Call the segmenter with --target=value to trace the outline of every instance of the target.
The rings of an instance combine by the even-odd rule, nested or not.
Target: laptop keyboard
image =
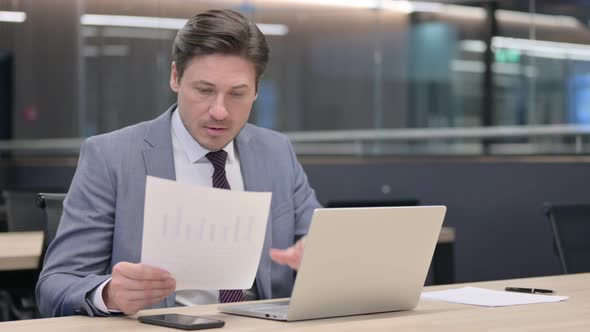
[[[279,302],[263,304],[259,304],[261,306],[254,309],[253,310],[257,312],[271,313],[286,314],[288,310],[289,302],[287,301],[283,301],[285,302]]]
[[[287,314],[288,310],[288,306],[284,305],[285,306],[276,306],[272,307],[258,308],[254,309],[254,311],[259,312],[265,313],[280,314]]]

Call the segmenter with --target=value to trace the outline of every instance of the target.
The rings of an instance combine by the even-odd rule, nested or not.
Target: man
[[[175,303],[175,281],[167,271],[140,263],[146,174],[176,181],[235,190],[272,191],[271,210],[254,289],[255,296],[262,299],[290,296],[293,283],[293,270],[298,268],[312,212],[319,204],[287,138],[278,133],[246,124],[252,105],[258,93],[258,84],[267,63],[269,50],[264,37],[255,25],[240,14],[229,10],[212,10],[193,16],[178,33],[174,41],[170,85],[178,96],[178,102],[158,118],[110,133],[89,138],[82,146],[78,166],[64,205],[64,210],[56,238],[50,245],[36,291],[40,310],[43,316],[131,314],[141,309],[171,306]],[[197,298],[200,303],[239,301],[243,298],[242,290],[199,291]]]

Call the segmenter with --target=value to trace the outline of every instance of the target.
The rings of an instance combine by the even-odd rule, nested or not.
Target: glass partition
[[[290,134],[300,153],[325,154],[538,154],[585,153],[590,115],[590,6],[581,2],[530,1],[439,2],[360,0],[239,0],[207,1],[185,0],[11,0],[0,2],[0,123],[0,139],[26,139],[73,138],[67,149],[77,146],[79,138],[102,133],[156,117],[174,102],[175,96],[169,87],[171,47],[176,31],[193,14],[211,8],[231,8],[243,13],[256,22],[266,35],[272,50],[270,62],[249,122]],[[19,145],[3,141],[0,149]]]

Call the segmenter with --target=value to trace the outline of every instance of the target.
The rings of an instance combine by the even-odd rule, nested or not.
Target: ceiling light
[[[518,50],[529,56],[544,58],[590,61],[590,45],[537,40],[514,38],[496,36],[492,38],[492,49],[495,51],[499,49],[509,49]],[[459,44],[460,49],[467,52],[482,53],[486,50],[485,42],[478,40],[462,40]]]
[[[187,19],[168,18],[153,17],[135,16],[109,15],[105,15],[83,14],[80,19],[82,25],[99,26],[108,26],[131,27],[166,29],[178,30],[182,28],[187,21]]]
[[[21,23],[25,21],[27,16],[25,12],[7,11],[0,11],[0,22],[8,22]]]
[[[513,22],[544,26],[553,27],[560,27],[577,28],[583,25],[575,18],[570,16],[541,14],[504,10],[496,10],[496,16],[499,21]]]
[[[171,30],[179,30],[185,25],[188,19],[157,17],[134,16],[108,15],[85,14],[81,16],[80,21],[82,25],[91,26],[129,27],[142,28],[164,29]],[[289,31],[288,26],[281,24],[274,24],[258,23],[257,25],[263,34],[268,35],[286,35]]]

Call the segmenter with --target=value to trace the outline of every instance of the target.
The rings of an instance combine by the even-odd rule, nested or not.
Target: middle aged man
[[[320,206],[287,138],[279,133],[246,124],[258,91],[258,84],[267,63],[269,50],[263,35],[255,25],[240,14],[229,10],[211,10],[192,17],[178,33],[174,41],[170,85],[178,96],[178,102],[158,118],[103,135],[90,138],[82,145],[78,167],[64,204],[64,210],[56,238],[50,245],[37,287],[37,299],[43,316],[61,316],[77,314],[104,315],[115,313],[132,314],[144,308],[173,306],[175,302],[175,281],[167,271],[140,263],[146,175],[199,185],[235,190],[272,191],[271,211],[256,279],[255,296],[262,299],[290,296],[293,284],[293,270],[298,268],[303,249],[304,236],[307,232],[313,210]],[[197,293],[197,303],[241,301],[243,295],[242,290],[201,291]]]

